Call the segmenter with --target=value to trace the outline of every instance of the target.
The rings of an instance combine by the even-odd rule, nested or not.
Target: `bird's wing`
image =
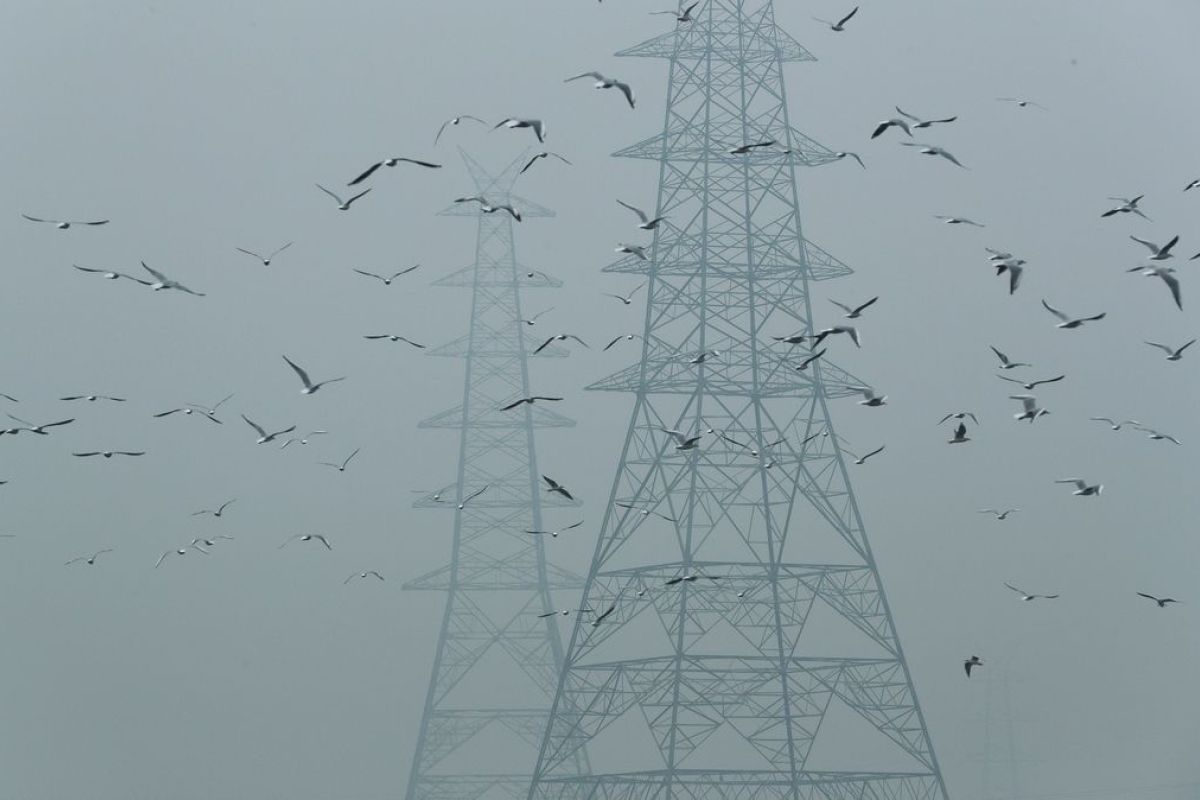
[[[996,354],[1003,364],[1009,364],[1009,358],[1002,352],[993,346],[989,345],[990,349]]]
[[[264,260],[262,256],[252,251],[239,247],[235,247],[235,250],[252,256],[260,260]]]
[[[352,453],[347,456],[343,463],[343,468],[357,455],[361,448],[356,448]]]
[[[606,351],[612,347],[618,342],[622,340],[625,336],[621,335],[616,337],[607,344],[601,351]]]
[[[289,241],[289,242],[285,244],[278,248],[270,254],[269,253],[268,260],[272,258],[290,247],[294,242]]]
[[[1159,272],[1158,274],[1166,284],[1170,290],[1173,298],[1178,308],[1182,309],[1181,287],[1178,279],[1170,273],[1166,272]]]
[[[880,122],[869,137],[873,139],[879,136],[895,123],[890,120]]]
[[[382,276],[375,273],[362,270],[361,269],[353,268],[353,271],[362,275],[376,278],[380,280],[385,280]]]
[[[174,551],[170,551],[170,550],[163,553],[155,564],[155,568],[158,568],[168,555],[169,555]]]
[[[1035,381],[1030,384],[1032,386],[1043,384],[1047,384],[1057,382],[1065,379],[1065,374],[1062,374],[1053,378]]]
[[[848,313],[853,313],[853,310],[850,306],[837,301],[830,298],[830,302],[842,309]]]
[[[534,354],[539,352],[548,346],[554,341],[556,337],[552,336],[544,342],[539,347],[534,350]]]
[[[1146,598],[1154,600],[1157,602],[1159,599],[1149,594],[1144,593],[1140,592],[1136,592],[1137,595]]]
[[[635,107],[635,100],[633,91],[630,85],[619,81],[614,84],[622,93],[625,97],[631,109]]]
[[[170,281],[163,273],[157,271],[150,267],[143,261],[140,265],[153,276],[160,281],[165,283]]]
[[[58,221],[39,218],[33,217],[29,215],[22,213],[21,216],[26,219],[30,221],[45,223],[53,223],[57,224]]]
[[[341,198],[333,192],[319,184],[315,184],[319,189],[328,195],[333,198],[340,204],[343,202]]]
[[[1154,254],[1160,253],[1160,248],[1155,244],[1146,240],[1130,235],[1130,239],[1145,246]]]
[[[1160,248],[1159,254],[1164,256],[1179,242],[1179,235],[1176,235]]]
[[[349,198],[346,202],[347,207],[348,206],[372,190],[369,188]]]
[[[886,445],[881,445],[880,447],[864,455],[861,459],[865,461],[868,458],[883,451]]]
[[[1172,348],[1164,344],[1155,342],[1145,341],[1146,344],[1153,346],[1160,349],[1168,354],[1173,355],[1176,351]]]
[[[106,220],[90,221],[85,221],[75,223],[77,224],[82,224],[92,226],[97,226],[101,225],[108,224],[110,220],[104,219]]]
[[[440,169],[444,165],[436,163],[407,157],[395,157],[394,161],[409,163],[431,169]]]
[[[645,212],[636,207],[629,204],[619,199],[617,199],[618,204],[634,212],[643,224],[649,221],[648,217]]]
[[[287,363],[298,375],[306,387],[311,387],[312,384],[308,375],[304,370],[289,359],[284,354],[283,358]]]
[[[940,148],[933,148],[937,154],[950,161],[956,165],[965,168],[951,153],[939,147]]]
[[[89,457],[99,455],[101,454],[97,451],[91,452],[75,452],[71,454],[77,457]]]
[[[524,174],[527,170],[531,168],[536,161],[544,157],[545,154],[541,154],[539,153],[530,158],[529,160],[521,170],[519,174]]]
[[[514,402],[500,408],[501,411],[505,411],[510,410],[519,406],[525,403],[530,402],[528,398],[521,398]]]
[[[593,72],[588,72],[577,75],[564,80],[564,82],[569,82],[583,78],[588,77],[592,78],[598,81],[605,81],[607,78],[598,72],[592,71]]]
[[[436,146],[441,136],[445,129],[451,122],[449,119],[441,124],[435,137],[434,144]]]
[[[589,347],[589,345],[579,337],[572,334],[568,334],[568,338],[574,339],[585,347]]]
[[[916,116],[902,110],[899,106],[895,106],[896,111],[901,115],[911,120],[917,121],[921,121],[919,117]]]
[[[838,25],[841,26],[851,19],[858,12],[859,8],[857,6],[844,17],[838,21]]]
[[[1070,321],[1068,316],[1059,310],[1051,306],[1043,299],[1042,304],[1048,311],[1061,320],[1065,322]]]
[[[1097,321],[1102,319],[1106,317],[1106,312],[1101,312],[1101,313],[1083,318],[1079,321]]]
[[[1013,591],[1018,593],[1024,596],[1026,593],[1022,590],[1018,588],[1007,582],[1004,582],[1004,585]]]
[[[260,437],[266,437],[266,431],[259,425],[248,418],[244,414],[240,416],[246,422],[258,433]]]
[[[864,303],[859,306],[853,310],[856,314],[857,313],[861,312],[875,303],[880,298],[877,296]]]

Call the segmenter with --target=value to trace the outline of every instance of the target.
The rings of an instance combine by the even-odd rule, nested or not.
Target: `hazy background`
[[[379,798],[400,796],[407,776],[444,596],[399,591],[400,583],[447,561],[451,518],[410,508],[414,490],[453,482],[457,434],[415,427],[460,398],[463,363],[360,337],[390,331],[434,345],[465,333],[470,292],[427,285],[474,258],[474,222],[432,214],[473,187],[453,147],[459,143],[497,170],[534,140],[527,132],[453,128],[433,150],[436,127],[453,114],[543,116],[550,147],[575,163],[538,163],[516,189],[559,215],[518,226],[518,257],[566,281],[565,289],[527,293],[526,310],[554,306],[533,331],[579,333],[594,347],[533,366],[535,389],[562,394],[578,428],[539,434],[540,462],[579,493],[590,524],[549,544],[554,562],[585,572],[633,399],[580,387],[631,362],[637,347],[598,348],[618,333],[640,330],[644,293],[628,309],[599,293],[630,291],[637,281],[598,272],[637,231],[614,198],[653,208],[656,167],[606,155],[661,130],[667,63],[610,54],[670,28],[670,18],[645,15],[668,4],[630,0],[129,3],[15,2],[0,7],[6,128],[0,143],[0,239],[6,244],[0,307],[0,390],[20,399],[0,407],[35,422],[78,417],[51,435],[0,438],[0,540],[0,798]],[[1169,364],[1142,339],[1180,344],[1194,336],[1200,191],[1179,192],[1200,170],[1200,113],[1192,101],[1200,5],[1184,0],[1145,3],[868,1],[840,36],[809,19],[844,14],[850,3],[778,2],[778,21],[821,60],[786,68],[792,124],[828,146],[861,152],[868,170],[847,161],[800,173],[805,234],[858,270],[854,277],[815,286],[826,323],[838,318],[826,300],[882,298],[863,321],[864,349],[836,348],[837,362],[890,395],[885,409],[836,404],[835,423],[855,449],[888,449],[851,473],[935,745],[954,798],[982,793],[987,678],[1008,674],[1021,797],[1193,798],[1200,795],[1200,669],[1195,416],[1200,350]],[[997,381],[989,343],[1066,381],[1036,393],[1053,414],[1031,426],[1013,422],[1012,385]],[[961,117],[917,136],[947,146],[970,171],[867,135],[897,104],[919,115]],[[1124,273],[1144,252],[1126,234],[1164,241],[1177,232],[1187,311],[1177,312],[1161,282]],[[386,154],[442,159],[443,171],[383,170],[351,213],[341,213],[312,183],[337,187]],[[81,274],[71,264],[135,271],[141,259],[209,296],[199,298]],[[257,446],[240,412],[271,428],[329,429],[306,447]],[[989,270],[983,245],[1009,249],[1031,261],[1016,297]],[[633,83],[639,108],[564,78],[594,68]],[[971,444],[948,449],[938,418],[962,407],[981,415]],[[150,416],[186,402],[213,403],[232,391],[221,428],[196,418]],[[1180,438],[1183,448],[1087,421],[1093,415],[1135,418]],[[1108,319],[1077,331],[1056,331],[1040,297],[1078,315],[1108,310]],[[153,569],[162,551],[220,531],[238,539]],[[1098,218],[1110,195],[1139,195],[1153,220]],[[282,352],[321,378],[347,374],[348,380],[302,398]],[[112,219],[108,227],[62,231],[20,220],[19,215]],[[1075,498],[1052,479],[1077,475],[1107,485],[1100,499]],[[72,459],[78,449],[147,449],[143,459]],[[394,271],[423,264],[388,289],[349,270]],[[126,404],[62,404],[55,398],[74,393],[119,394]],[[301,532],[326,532],[335,551],[279,543]],[[266,269],[233,247],[264,251],[297,242]],[[1062,600],[1026,604],[1002,586],[1003,580]],[[931,214],[969,215],[988,229],[943,226]],[[62,562],[103,547],[117,548],[91,568]],[[975,511],[999,504],[1024,509],[1002,524]],[[965,680],[960,661],[975,652],[986,661],[979,679]],[[378,568],[389,580],[341,585],[348,573]],[[1184,603],[1161,611],[1134,591],[1178,596]],[[363,449],[344,475],[315,465]],[[1019,109],[993,98],[1027,94],[1050,109]],[[237,496],[223,520],[187,515]],[[993,764],[993,789],[1013,771]],[[993,713],[993,739],[1009,724]]]

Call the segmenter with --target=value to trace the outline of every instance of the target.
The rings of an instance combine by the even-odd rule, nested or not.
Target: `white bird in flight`
[[[357,448],[349,454],[341,463],[325,462],[319,462],[320,465],[329,466],[336,469],[340,472],[344,472],[347,466],[353,458],[357,455],[361,448]]]
[[[843,32],[845,29],[845,24],[858,13],[859,7],[855,6],[850,12],[835,22],[815,17],[813,19],[827,25],[833,32]]]
[[[334,199],[338,204],[338,209],[342,211],[348,211],[353,203],[372,190],[370,187],[354,195],[348,199],[343,200],[340,196],[330,190],[319,184],[315,184],[319,189]]]
[[[70,565],[76,563],[82,562],[88,565],[93,565],[100,554],[113,552],[113,548],[107,548],[95,552],[89,555],[77,557],[65,562],[64,566]]]
[[[349,186],[356,186],[368,178],[381,167],[394,167],[401,163],[408,163],[430,169],[440,169],[443,165],[431,162],[405,157],[390,157],[375,163],[368,168],[347,184]]]
[[[932,156],[938,156],[949,161],[959,167],[966,169],[950,152],[939,146],[924,143],[906,142],[901,142],[900,145],[920,148],[919,153]]]
[[[102,456],[106,459],[110,459],[115,455],[131,457],[135,457],[145,455],[145,451],[96,451],[74,452],[71,455],[83,458],[97,456]]]
[[[1025,108],[1030,106],[1044,110],[1048,110],[1046,107],[1032,100],[1023,98],[1009,97],[998,97],[997,101],[1011,102],[1020,108]]]
[[[878,138],[890,128],[894,127],[899,129],[911,137],[911,130],[906,120],[895,118],[891,118],[880,121],[870,136],[871,139]]]
[[[279,247],[265,257],[253,251],[236,246],[235,250],[253,257],[257,259],[262,263],[264,267],[269,266],[274,258],[280,253],[290,247],[294,242],[289,242]]]
[[[1020,508],[1010,508],[1001,510],[988,508],[979,510],[978,513],[992,514],[999,521],[1005,521],[1009,515],[1020,511]]]
[[[636,511],[644,517],[646,516],[653,515],[670,522],[677,522],[675,518],[650,509],[638,506],[631,503],[618,501],[614,504],[619,507],[625,508]]]
[[[955,122],[958,116],[953,116],[948,118],[928,119],[922,118],[904,111],[897,106],[895,108],[900,115],[912,121],[911,127],[915,129],[921,129],[930,127],[935,124],[940,124]]]
[[[309,444],[309,439],[314,436],[326,434],[329,432],[325,430],[313,430],[301,437],[297,438],[287,438],[280,447],[281,450],[285,449],[293,443],[297,443],[301,445],[305,445]]]
[[[299,377],[303,384],[303,388],[299,391],[303,395],[310,395],[316,392],[323,386],[332,383],[344,380],[345,376],[313,383],[309,377],[308,373],[293,362],[286,355],[282,355],[283,359]]]
[[[667,217],[663,216],[652,218],[640,209],[617,198],[618,204],[635,213],[640,221],[637,227],[643,230],[653,230],[657,228],[660,222],[664,221]]]
[[[458,510],[463,510],[468,502],[474,498],[480,495],[489,488],[490,484],[486,485],[465,497],[457,506]]]
[[[1168,288],[1177,307],[1182,310],[1181,286],[1173,268],[1162,266],[1136,267],[1126,271],[1130,272],[1138,272],[1144,276],[1161,278]]]
[[[675,442],[675,449],[681,451],[691,450],[696,448],[703,434],[690,435],[676,430],[663,427],[659,429],[673,438]]]
[[[90,402],[94,402],[101,400],[115,402],[126,402],[126,398],[102,395],[76,395],[74,396],[65,396],[60,398],[61,401],[75,401],[82,400]]]
[[[1024,269],[1023,265],[1026,263],[1023,259],[1008,259],[1000,260],[992,259],[991,262],[995,268],[997,277],[1007,271],[1009,274],[1009,283],[1010,295],[1014,294],[1020,283]]]
[[[1133,213],[1141,217],[1150,221],[1150,218],[1142,212],[1137,204],[1143,199],[1144,195],[1139,195],[1133,198],[1113,197],[1107,199],[1121,203],[1121,205],[1103,212],[1100,216],[1102,218],[1110,217],[1120,213]]]
[[[491,214],[502,210],[507,212],[512,218],[518,222],[522,222],[522,216],[511,204],[503,203],[493,203],[486,198],[481,196],[457,197],[453,202],[457,204],[473,202],[478,203],[482,212],[487,214]]]
[[[383,576],[377,571],[373,570],[367,570],[369,571],[355,573],[351,575],[344,580],[344,585],[348,584],[351,580],[360,579],[364,579],[369,577],[373,577],[381,581],[385,580]]]
[[[147,284],[156,291],[160,291],[168,289],[173,289],[197,296],[206,296],[201,292],[197,292],[174,280],[168,277],[164,274],[150,267],[143,261],[140,265],[155,278],[155,281]]]
[[[622,340],[631,341],[635,338],[642,338],[637,334],[629,333],[631,334],[623,334],[613,338],[602,350],[602,352],[610,349]]]
[[[86,267],[73,264],[72,266],[78,270],[87,273],[100,274],[106,279],[113,280],[125,278],[146,286],[150,286],[151,282],[138,277],[117,271]]]
[[[564,80],[564,82],[569,82],[584,78],[592,78],[594,81],[593,87],[597,89],[604,89],[617,88],[624,96],[628,104],[631,109],[635,107],[635,100],[633,91],[629,84],[613,78],[609,78],[600,73],[595,71],[590,71]]]
[[[83,221],[73,220],[68,221],[38,218],[22,213],[21,216],[27,220],[39,223],[53,224],[57,228],[61,230],[69,229],[72,225],[97,226],[108,224],[110,220]]]
[[[1144,343],[1157,348],[1167,353],[1167,361],[1178,361],[1182,359],[1182,355],[1185,350],[1197,341],[1195,338],[1176,348],[1173,348],[1167,345],[1159,343],[1147,341]]]
[[[824,339],[831,335],[838,334],[848,334],[857,347],[861,348],[861,340],[860,335],[856,327],[847,325],[831,326],[820,331],[813,337],[813,348],[819,346]]]
[[[955,444],[968,442],[970,439],[967,435],[967,429],[964,422],[960,422],[955,431],[952,439],[946,441],[950,444]]]
[[[619,243],[614,251],[619,253],[635,255],[638,259],[644,261],[648,260],[645,250],[645,247],[626,243]]]
[[[436,146],[446,127],[459,125],[463,120],[471,120],[482,124],[487,125],[485,121],[477,117],[470,115],[461,115],[452,118],[442,123],[435,137],[434,145]]]
[[[1145,427],[1138,424],[1133,424],[1134,428],[1148,434],[1147,438],[1154,440],[1164,440],[1169,441],[1177,445],[1183,444],[1172,436],[1160,432],[1151,428]]]
[[[216,518],[221,518],[226,508],[230,505],[235,502],[236,498],[223,502],[216,510],[208,509],[203,509],[192,513],[191,516],[211,515]]]
[[[1173,257],[1173,253],[1170,252],[1178,242],[1180,237],[1176,235],[1161,246],[1153,242],[1130,235],[1130,239],[1141,244],[1150,250],[1151,254],[1148,259],[1158,261],[1165,260]]]
[[[845,451],[846,453],[855,459],[853,463],[857,465],[862,465],[871,457],[881,452],[885,449],[885,445],[881,445],[880,447],[872,451],[871,451],[860,457],[856,456],[853,452],[847,449]]]
[[[1010,360],[1008,356],[993,346],[989,345],[990,349],[994,352],[1001,362],[1000,368],[1006,370],[1015,368],[1032,366],[1030,363],[1020,362]]]
[[[846,312],[845,318],[850,319],[856,319],[861,317],[863,311],[875,303],[880,298],[877,296],[857,306],[853,307],[830,298],[830,302],[842,309]]]
[[[377,334],[373,335],[364,335],[363,338],[369,340],[381,340],[386,339],[393,343],[404,342],[415,348],[422,349],[426,349],[426,345],[421,344],[396,334]]]
[[[864,396],[864,400],[858,401],[860,405],[871,407],[878,407],[886,404],[887,395],[878,395],[873,388],[860,386],[847,386],[848,389],[862,393]]]
[[[622,304],[627,306],[632,304],[634,295],[646,284],[644,282],[639,285],[627,295],[621,295],[609,293],[605,293],[605,295],[619,300],[623,303]]]
[[[1027,602],[1039,599],[1057,599],[1060,595],[1056,594],[1052,595],[1032,594],[1026,592],[1016,587],[1009,583],[1005,582],[1004,585],[1011,590],[1021,595],[1021,599]]]
[[[548,535],[552,538],[557,538],[562,533],[568,530],[574,529],[583,525],[585,521],[581,520],[574,523],[558,529],[540,530],[526,530],[525,533],[533,535]]]
[[[1081,496],[1099,496],[1102,492],[1103,484],[1088,485],[1085,480],[1076,478],[1070,478],[1068,479],[1058,479],[1054,481],[1055,483],[1074,484],[1076,488],[1072,495]]]
[[[652,15],[668,14],[673,15],[678,23],[687,23],[695,20],[691,15],[693,10],[699,5],[699,0],[697,0],[684,8],[682,12],[675,10],[669,10],[649,12]]]
[[[271,442],[279,436],[293,431],[297,428],[294,424],[287,428],[277,431],[268,434],[261,426],[251,420],[243,414],[241,418],[257,432],[259,437],[255,444],[263,444]]]
[[[401,276],[409,273],[419,268],[420,263],[411,267],[397,271],[389,276],[385,276],[353,267],[353,271],[361,275],[374,278],[380,281],[386,286],[390,286],[395,279]]]
[[[1079,318],[1072,318],[1061,311],[1051,306],[1043,299],[1042,304],[1048,311],[1062,321],[1055,327],[1062,329],[1072,329],[1080,327],[1087,322],[1101,320],[1106,316],[1106,312],[1102,312],[1098,314],[1091,316]]]
[[[1089,417],[1089,421],[1099,421],[1107,423],[1112,431],[1120,431],[1124,425],[1129,424],[1135,425],[1140,424],[1133,420],[1126,420],[1119,422],[1111,418],[1105,417]]]
[[[983,228],[985,225],[964,217],[941,215],[934,215],[934,218],[943,221],[943,223],[953,225],[968,225]]]
[[[295,534],[278,547],[282,549],[292,542],[298,540],[303,542],[318,541],[325,546],[327,550],[333,550],[326,537],[321,534]]]
[[[538,160],[545,159],[549,157],[553,157],[568,165],[572,165],[572,162],[559,154],[548,151],[542,151],[533,155],[518,174],[523,174],[531,168]]]
[[[509,117],[496,124],[493,128],[493,130],[503,127],[509,129],[527,128],[531,129],[540,143],[544,141],[546,134],[546,127],[542,120],[536,119],[525,119]]]
[[[1001,379],[1010,382],[1016,383],[1028,391],[1031,391],[1039,385],[1054,383],[1065,379],[1065,373],[1050,379],[1041,379],[1027,382],[1012,378],[1000,375],[995,376]]]
[[[1018,400],[1022,402],[1023,408],[1022,412],[1014,415],[1014,419],[1018,420],[1027,420],[1031,423],[1041,416],[1048,415],[1050,412],[1046,409],[1038,406],[1036,397],[1032,395],[1015,395],[1008,398]]]

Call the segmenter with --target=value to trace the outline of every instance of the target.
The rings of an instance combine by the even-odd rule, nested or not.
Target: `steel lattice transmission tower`
[[[526,405],[504,412],[500,407],[530,393],[520,290],[562,285],[542,272],[530,272],[515,261],[512,218],[504,210],[485,214],[477,203],[452,205],[441,214],[479,218],[475,263],[438,281],[434,285],[473,288],[471,319],[468,336],[429,352],[465,359],[466,375],[462,404],[422,421],[422,428],[448,428],[461,430],[457,481],[417,501],[416,507],[444,509],[455,514],[451,563],[405,584],[405,589],[446,591],[448,596],[406,796],[408,800],[474,800],[481,798],[525,798],[529,789],[531,757],[518,765],[469,753],[471,740],[489,730],[522,741],[535,753],[545,727],[562,660],[562,647],[556,620],[537,616],[552,610],[550,590],[579,589],[583,580],[546,562],[542,538],[525,531],[542,529],[542,507],[572,505],[557,495],[543,499],[534,446],[534,429],[572,426],[575,422],[543,407]],[[526,157],[519,158],[493,179],[475,160],[462,153],[479,194],[496,203],[512,203],[526,220],[554,213],[509,192]],[[565,349],[546,347],[538,356],[565,356]],[[572,759],[576,769],[586,769],[582,751]],[[514,673],[519,680],[505,684]]]
[[[823,358],[802,371],[792,367],[807,350],[773,341],[772,336],[813,332],[810,282],[850,274],[848,268],[802,236],[794,167],[826,164],[840,157],[791,128],[782,73],[784,62],[813,60],[808,52],[776,26],[771,1],[702,0],[687,24],[617,55],[669,59],[668,107],[663,132],[615,155],[659,161],[658,225],[648,261],[629,254],[605,271],[648,276],[642,360],[589,388],[634,393],[636,400],[581,606],[613,612],[599,625],[577,619],[531,788],[531,800],[717,800],[945,800],[947,795],[828,412],[828,400],[848,396],[859,381]],[[593,773],[574,774],[570,759],[588,744]],[[823,343],[832,354],[852,343],[841,335]],[[663,428],[700,439],[691,449]]]

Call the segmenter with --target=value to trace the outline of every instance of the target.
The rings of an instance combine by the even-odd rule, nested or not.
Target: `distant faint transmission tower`
[[[466,378],[462,404],[421,422],[424,428],[455,428],[461,431],[457,481],[417,501],[416,507],[445,509],[455,514],[451,563],[406,584],[404,588],[447,591],[448,597],[407,791],[407,800],[476,800],[480,798],[525,798],[529,789],[531,756],[516,763],[493,748],[469,754],[472,739],[519,740],[534,753],[547,724],[549,708],[562,661],[562,647],[555,618],[537,616],[551,611],[550,590],[579,589],[582,579],[546,563],[542,538],[525,531],[542,529],[542,507],[572,505],[557,495],[543,500],[534,447],[534,428],[572,426],[574,422],[541,406],[526,405],[504,412],[501,407],[530,393],[520,289],[559,286],[559,282],[540,272],[530,273],[515,261],[512,218],[503,210],[485,214],[476,202],[451,206],[442,214],[479,217],[475,263],[438,281],[435,285],[473,287],[469,335],[430,353],[466,359]],[[492,179],[476,161],[462,153],[480,195],[495,203],[513,203],[525,219],[553,216],[553,212],[509,193],[525,157],[517,159],[500,175]],[[565,356],[565,350],[548,347],[539,356]],[[573,755],[574,768],[585,769],[583,752]]]
[[[771,1],[702,0],[687,23],[618,55],[669,59],[668,106],[663,133],[615,154],[659,162],[659,187],[655,215],[667,218],[655,231],[649,261],[629,254],[606,271],[648,276],[642,361],[592,385],[592,389],[635,393],[635,405],[581,605],[599,613],[613,609],[601,623],[577,619],[533,780],[531,800],[718,800],[945,800],[947,795],[826,406],[861,383],[823,358],[801,371],[794,367],[808,350],[772,340],[772,336],[814,332],[809,282],[850,274],[850,269],[802,237],[794,166],[825,164],[840,157],[790,127],[782,62],[813,60],[809,53],[776,26]],[[570,761],[587,744],[593,773],[579,776]],[[844,334],[824,341],[830,353],[850,344]]]

